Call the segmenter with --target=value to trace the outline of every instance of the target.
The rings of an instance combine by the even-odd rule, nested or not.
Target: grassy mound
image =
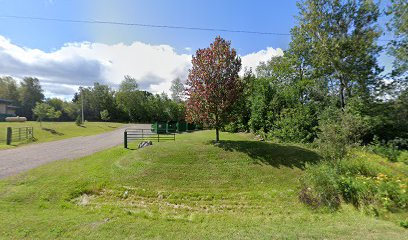
[[[104,239],[143,238],[214,239],[237,238],[253,239],[268,238],[298,238],[405,239],[408,232],[393,222],[376,219],[358,211],[346,204],[338,212],[315,212],[298,201],[299,177],[303,175],[305,164],[319,162],[320,158],[315,152],[296,146],[252,141],[252,136],[245,134],[222,134],[220,144],[212,144],[214,132],[208,131],[177,135],[176,142],[161,142],[140,150],[126,150],[118,147],[73,161],[61,161],[52,163],[0,182],[0,235],[5,238],[98,238]]]

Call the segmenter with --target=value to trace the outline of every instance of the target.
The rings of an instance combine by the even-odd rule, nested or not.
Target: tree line
[[[31,77],[25,77],[19,83],[11,77],[0,77],[0,98],[12,100],[14,105],[18,106],[17,115],[26,117],[30,120],[36,120],[73,121],[80,121],[81,117],[81,105],[83,105],[85,120],[92,121],[144,122],[166,121],[178,121],[184,119],[184,106],[181,100],[184,88],[180,90],[181,79],[175,79],[173,94],[174,100],[168,97],[165,93],[159,94],[155,94],[139,89],[136,79],[129,76],[125,76],[117,91],[107,85],[96,83],[91,87],[80,87],[71,101],[67,101],[56,98],[45,98],[42,88],[38,79]]]
[[[258,134],[265,139],[274,139],[285,142],[318,143],[320,147],[326,151],[328,157],[341,158],[345,153],[345,147],[354,144],[367,144],[375,140],[393,144],[400,148],[408,149],[408,114],[407,65],[408,59],[407,16],[402,14],[408,7],[405,1],[394,0],[386,11],[381,10],[377,2],[361,0],[340,1],[330,0],[303,0],[298,2],[299,12],[296,25],[291,31],[291,41],[283,56],[275,57],[253,69],[248,70],[243,77],[237,76],[242,63],[229,42],[219,37],[207,48],[198,50],[192,61],[192,67],[187,82],[187,119],[200,122],[208,126],[234,132],[241,131],[250,131]],[[379,46],[378,41],[382,31],[377,23],[381,14],[389,14],[388,30],[394,32],[395,38],[386,46]],[[394,57],[393,69],[392,73],[385,73],[378,63],[379,54],[384,51]],[[220,137],[216,134],[217,142]]]

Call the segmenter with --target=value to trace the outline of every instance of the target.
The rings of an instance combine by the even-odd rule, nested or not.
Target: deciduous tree
[[[235,49],[231,48],[231,43],[218,36],[212,44],[207,48],[197,50],[196,54],[192,59],[192,64],[187,81],[187,89],[186,93],[188,97],[187,104],[187,119],[192,122],[201,123],[215,128],[216,132],[216,141],[219,142],[219,129],[227,122],[230,112],[243,90],[238,74],[241,68],[241,59],[238,57]]]
[[[37,102],[35,107],[33,110],[34,115],[38,117],[38,121],[40,122],[41,129],[42,127],[42,122],[44,118],[52,119],[59,118],[61,115],[61,111],[56,111],[53,107],[46,103],[41,103]]]
[[[32,110],[36,105],[37,102],[41,102],[44,100],[44,96],[42,88],[38,79],[36,78],[31,77],[28,77],[24,78],[20,85],[19,92],[21,107],[22,108],[18,109],[18,114],[21,116],[28,117],[26,118],[31,119],[33,118],[33,114]]]
[[[391,4],[387,10],[387,14],[392,17],[387,25],[388,29],[392,31],[394,35],[394,39],[390,43],[388,48],[389,52],[395,59],[393,63],[394,68],[393,73],[394,76],[403,76],[403,80],[407,81],[408,79],[407,73],[408,69],[408,2],[405,0],[391,0]]]
[[[104,110],[100,112],[101,120],[105,121],[109,121],[110,120],[110,116],[108,110],[104,109],[106,110]]]
[[[180,78],[175,78],[177,79],[172,80],[172,84],[170,89],[171,93],[171,97],[173,101],[178,102],[178,103],[182,101],[184,97],[184,85],[181,80]]]
[[[0,77],[0,98],[11,100],[14,102],[12,103],[18,105],[19,103],[18,84],[17,86],[16,80],[15,80],[11,77]]]
[[[332,82],[331,86],[338,94],[340,101],[340,106],[344,108],[348,98],[357,95],[363,97],[367,97],[369,93],[378,82],[378,76],[381,70],[377,63],[378,54],[381,49],[376,43],[380,33],[377,23],[379,15],[379,5],[372,0],[303,0],[298,2],[300,13],[298,17],[299,25],[292,30],[292,45],[297,44],[306,45],[308,50],[306,58],[309,67],[314,69],[315,78],[322,76]],[[299,42],[297,38],[301,38]]]

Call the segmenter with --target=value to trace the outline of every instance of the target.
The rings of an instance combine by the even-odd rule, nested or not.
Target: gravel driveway
[[[35,144],[18,147],[14,149],[0,150],[0,178],[4,178],[8,176],[14,175],[39,166],[54,161],[66,159],[74,159],[86,156],[102,150],[116,146],[123,143],[123,133],[125,128],[150,129],[151,124],[132,124],[113,131],[91,136],[71,138],[57,141]]]

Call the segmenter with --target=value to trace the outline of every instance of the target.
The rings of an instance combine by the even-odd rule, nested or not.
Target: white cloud
[[[187,78],[188,70],[191,66],[191,54],[178,54],[175,49],[168,45],[151,45],[139,42],[135,42],[130,45],[126,45],[121,43],[112,45],[85,42],[77,43],[68,43],[59,49],[50,52],[18,46],[14,44],[9,40],[0,35],[0,75],[7,75],[19,78],[26,76],[31,76],[39,78],[47,96],[56,96],[70,98],[79,86],[91,86],[95,81],[115,87],[119,85],[124,75],[129,75],[137,79],[141,88],[154,92],[168,92],[173,79],[177,77],[183,79]],[[273,56],[278,56],[283,54],[281,49],[266,48],[268,49],[242,56],[243,69],[251,67],[254,69],[261,61],[267,61]]]
[[[248,54],[244,56],[241,57],[242,63],[242,65],[241,74],[243,74],[246,68],[248,70],[252,68],[253,72],[255,72],[256,68],[261,62],[265,62],[276,56],[283,56],[283,50],[279,48],[275,49],[268,46],[266,50],[261,50],[257,52]]]

